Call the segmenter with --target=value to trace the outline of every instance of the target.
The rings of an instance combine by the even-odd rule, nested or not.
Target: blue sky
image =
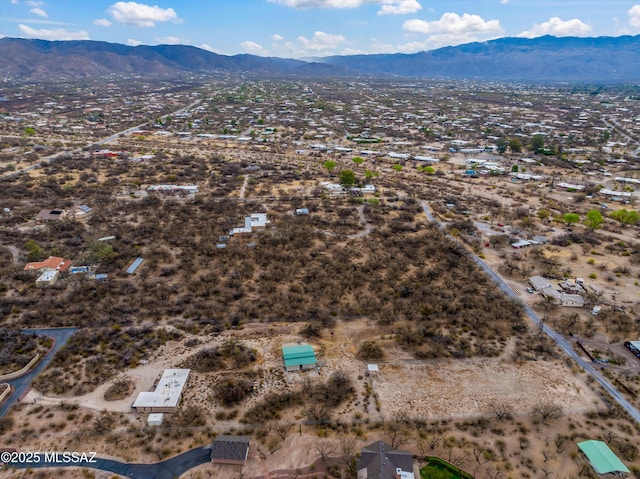
[[[197,0],[118,1],[90,0],[0,0],[0,36],[47,39],[52,40],[87,39],[114,42],[130,45],[172,43],[193,45],[223,54],[251,53],[259,55],[297,58],[338,54],[412,52],[508,36],[533,37],[548,34],[559,36],[588,36],[640,34],[640,0],[380,0]]]

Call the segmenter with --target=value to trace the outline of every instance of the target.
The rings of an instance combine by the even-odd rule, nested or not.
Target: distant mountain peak
[[[508,37],[410,54],[386,54],[339,56],[298,60],[262,57],[246,54],[231,56],[221,55],[189,45],[130,46],[98,41],[50,41],[4,37],[0,39],[0,71],[4,77],[29,80],[49,80],[91,78],[99,75],[132,73],[143,76],[171,75],[215,71],[264,73],[269,75],[342,76],[359,74],[410,77],[497,80],[593,82],[611,82],[640,81],[640,36],[598,37],[556,37],[548,35],[531,39],[514,37]]]

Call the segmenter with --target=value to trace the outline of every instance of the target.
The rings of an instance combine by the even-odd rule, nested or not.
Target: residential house
[[[210,458],[212,463],[223,464],[244,465],[248,456],[250,445],[250,436],[242,436],[218,435],[210,446]]]
[[[37,286],[43,287],[47,287],[51,286],[58,280],[59,276],[59,272],[54,270],[55,271],[48,271],[43,272],[35,281]]]
[[[60,257],[54,257],[52,256],[43,261],[37,262],[31,262],[26,264],[23,269],[25,271],[37,271],[41,273],[49,271],[65,272],[72,264],[72,260],[66,260]]]
[[[49,209],[45,209],[40,211],[36,217],[36,220],[46,222],[58,221],[65,218],[67,214],[65,210],[53,209],[54,210]]]
[[[240,235],[246,235],[250,234],[255,230],[264,230],[269,222],[265,213],[254,213],[249,216],[245,217],[244,226],[232,229],[229,233],[229,236]]]
[[[551,287],[551,284],[548,279],[543,277],[544,276],[533,276],[535,277],[530,277],[528,281],[532,288],[536,290],[536,291],[540,291],[545,288]]]
[[[549,286],[544,288],[540,291],[543,296],[553,298],[556,302],[562,306],[573,307],[584,307],[585,303],[584,298],[578,294],[569,294],[556,290]]]
[[[138,412],[163,413],[172,413],[176,411],[181,399],[183,391],[189,376],[190,369],[166,369],[159,381],[154,391],[150,392],[144,391],[139,393],[132,406]]]
[[[411,453],[394,449],[392,446],[382,441],[377,441],[362,449],[361,454],[356,466],[357,472],[357,479],[416,479],[413,470],[413,458]]]
[[[73,211],[73,217],[76,219],[80,219],[88,217],[93,212],[92,208],[84,204],[79,206]]]

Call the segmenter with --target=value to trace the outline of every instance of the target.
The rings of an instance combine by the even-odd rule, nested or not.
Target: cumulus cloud
[[[71,31],[64,29],[36,29],[20,23],[19,29],[24,35],[30,38],[35,38],[47,40],[89,40],[90,38],[88,33],[82,30],[78,31]]]
[[[274,34],[272,37],[272,40],[276,41],[280,41],[284,40],[284,38],[283,36],[278,34]]]
[[[426,21],[418,19],[407,20],[403,24],[403,29],[408,31],[427,34],[455,34],[478,33],[495,33],[503,31],[498,20],[490,20],[486,21],[482,17],[465,13],[461,16],[455,13],[447,12],[439,20],[431,21]]]
[[[241,42],[241,46],[245,52],[254,55],[264,56],[268,55],[268,51],[261,45],[255,42],[246,40],[248,41]]]
[[[584,36],[590,33],[592,30],[591,26],[576,18],[564,21],[557,17],[551,17],[549,21],[533,25],[532,29],[522,32],[517,36],[527,38],[532,38],[547,35],[551,35],[559,37],[566,36]]]
[[[342,44],[346,43],[346,39],[342,35],[336,34],[330,34],[320,31],[316,31],[311,39],[308,39],[303,36],[299,36],[298,39],[304,46],[306,50],[314,52],[325,52],[336,48]]]
[[[356,8],[365,5],[382,5],[378,15],[390,15],[413,13],[419,11],[422,7],[418,0],[269,0],[270,2],[294,8],[304,9],[309,8]]]
[[[417,12],[422,9],[421,4],[416,0],[388,0],[382,2],[381,8],[377,15],[397,15],[408,14]]]
[[[111,26],[113,24],[109,20],[104,18],[102,18],[94,20],[93,24],[100,26],[107,27]]]
[[[29,10],[31,11],[29,12],[47,19],[48,15],[43,9],[39,8],[33,8]]]
[[[630,8],[627,12],[630,18],[629,19],[629,24],[633,27],[639,29],[640,29],[640,5],[634,5],[634,6]]]
[[[203,43],[195,46],[199,47],[198,48],[214,53],[221,54],[221,51],[213,47],[206,43]]]
[[[457,45],[471,42],[496,38],[504,32],[498,20],[486,20],[478,15],[464,13],[462,16],[448,11],[439,20],[429,21],[414,19],[408,20],[403,23],[403,30],[428,35],[425,40],[415,40],[396,47],[398,51],[407,53],[453,45]]]
[[[127,39],[127,45],[135,47],[136,46],[138,46],[142,44],[142,42],[138,40],[129,38],[131,39]]]
[[[151,27],[155,27],[156,22],[180,21],[175,11],[171,8],[164,9],[156,5],[152,6],[134,2],[124,2],[120,1],[110,6],[108,12],[112,17],[115,20],[126,25],[145,28]]]

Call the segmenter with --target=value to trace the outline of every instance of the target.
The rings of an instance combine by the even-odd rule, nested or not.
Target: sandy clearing
[[[402,411],[413,417],[428,419],[482,415],[489,413],[491,402],[508,402],[516,413],[529,413],[536,403],[548,402],[560,405],[566,413],[591,410],[601,403],[599,399],[579,378],[572,375],[563,363],[546,361],[519,364],[493,361],[484,362],[470,361],[450,361],[439,363],[407,366],[381,365],[381,372],[374,380],[374,391],[378,393],[383,411],[389,414]]]

